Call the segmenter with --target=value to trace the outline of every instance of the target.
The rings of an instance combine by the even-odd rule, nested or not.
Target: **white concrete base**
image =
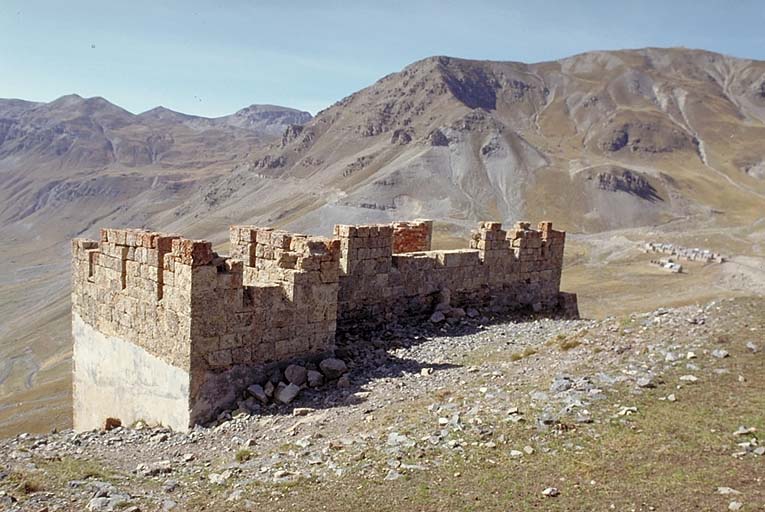
[[[74,430],[80,431],[102,428],[107,417],[119,419],[126,427],[141,419],[150,424],[161,424],[176,430],[187,430],[190,425],[189,396],[190,378],[188,372],[168,364],[139,347],[120,338],[105,335],[83,321],[77,314],[73,312],[74,364],[73,380]]]

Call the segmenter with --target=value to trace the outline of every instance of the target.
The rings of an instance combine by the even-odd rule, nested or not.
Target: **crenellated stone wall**
[[[531,229],[529,223],[517,223],[510,232],[503,230],[500,223],[484,222],[473,232],[468,249],[442,250],[392,251],[391,227],[387,226],[335,226],[335,235],[341,239],[341,266],[338,319],[342,328],[351,328],[360,322],[377,323],[402,315],[420,315],[429,312],[442,298],[442,291],[448,290],[451,302],[456,305],[497,306],[529,306],[536,311],[551,310],[558,306],[565,233],[553,230],[550,222],[541,223],[538,230]],[[430,233],[426,243],[418,246],[429,248]],[[427,224],[429,231],[433,224]]]
[[[499,223],[484,222],[473,235],[468,249],[431,251],[433,221],[421,220],[381,225],[335,226],[334,238],[309,236],[256,226],[232,226],[230,230],[231,256],[218,256],[208,241],[186,239],[176,235],[129,229],[103,229],[99,241],[79,239],[73,240],[72,296],[74,347],[74,407],[75,429],[99,428],[107,417],[118,418],[126,425],[140,419],[181,429],[210,420],[241,393],[257,375],[287,360],[318,358],[333,352],[336,330],[386,322],[395,318],[430,314],[445,297],[454,305],[529,307],[536,311],[562,309],[570,315],[576,312],[575,296],[559,292],[565,234],[542,222],[537,231],[522,222],[506,233]]]

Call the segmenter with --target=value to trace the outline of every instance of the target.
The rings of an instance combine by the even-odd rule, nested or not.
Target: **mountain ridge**
[[[237,194],[243,199],[231,198],[238,209],[251,194],[235,190],[252,182],[254,189],[270,188],[258,179],[298,179],[310,181],[310,187],[328,188],[327,195],[343,197],[344,204],[318,206],[317,218],[329,209],[344,209],[343,216],[383,219],[423,214],[460,223],[459,212],[471,211],[470,220],[483,217],[513,218],[542,215],[546,208],[541,197],[534,208],[528,208],[528,196],[551,197],[556,182],[567,182],[566,193],[579,195],[589,209],[575,212],[569,228],[588,231],[658,222],[721,209],[721,201],[709,201],[717,182],[746,196],[747,210],[762,202],[763,184],[756,176],[765,156],[755,141],[765,127],[765,97],[759,94],[765,83],[765,62],[728,57],[708,51],[652,48],[630,51],[595,52],[537,64],[430,57],[412,64],[335,103],[298,130],[287,132],[280,143],[271,144],[249,167],[222,179],[219,187]],[[431,200],[410,193],[423,188],[411,166],[404,184],[397,188],[395,176],[406,171],[394,168],[403,160],[435,159],[437,164],[424,163],[426,170],[453,192],[446,210],[426,205]],[[637,177],[657,191],[650,204],[621,187],[608,194],[597,184],[622,179],[625,175]],[[726,155],[730,145],[715,132],[740,130],[742,150],[733,163]],[[694,182],[688,187],[699,193],[693,197],[677,188],[680,180]],[[379,212],[375,215],[359,211],[370,204]],[[555,215],[566,219],[563,208],[555,208]],[[215,201],[211,208],[226,208],[225,202]],[[373,185],[386,182],[388,191]],[[408,200],[409,207],[394,203]],[[505,197],[515,194],[510,205]],[[599,173],[582,172],[600,168]]]
[[[0,158],[11,155],[39,166],[46,160],[58,160],[63,166],[99,168],[110,165],[141,166],[155,164],[165,153],[172,162],[172,148],[176,143],[194,145],[205,144],[205,137],[210,139],[235,138],[246,149],[276,137],[292,122],[305,122],[311,118],[310,114],[293,109],[269,105],[252,105],[233,114],[216,118],[193,116],[158,107],[140,114],[134,114],[100,97],[84,98],[76,94],[68,94],[47,103],[42,103],[0,99]],[[71,153],[78,153],[73,159],[67,160]],[[210,129],[214,133],[198,134]]]

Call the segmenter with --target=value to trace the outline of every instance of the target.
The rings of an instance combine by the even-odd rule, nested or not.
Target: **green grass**
[[[41,474],[30,471],[17,470],[10,473],[7,478],[7,482],[11,485],[11,488],[25,495],[33,494],[37,492],[41,492],[47,490]]]
[[[113,472],[107,470],[100,464],[92,460],[78,459],[68,457],[41,463],[40,466],[49,474],[55,475],[57,479],[68,482],[74,480],[85,480],[91,478],[101,480],[108,480],[114,476]]]
[[[63,457],[49,460],[35,460],[36,469],[18,469],[10,473],[6,479],[0,482],[0,487],[14,494],[19,493],[28,495],[40,492],[55,492],[56,489],[66,487],[70,481],[93,479],[109,481],[114,479],[115,473],[106,469],[99,463],[92,460],[78,459],[71,457]]]

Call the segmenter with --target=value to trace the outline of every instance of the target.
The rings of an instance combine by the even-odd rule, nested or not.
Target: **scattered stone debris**
[[[732,435],[741,436],[753,434],[757,431],[755,427],[748,427],[741,425],[743,426],[739,426],[737,430]]]
[[[292,364],[286,367],[284,372],[284,376],[287,381],[288,382],[297,386],[302,386],[307,380],[307,371],[305,367],[298,365]]]
[[[621,407],[617,414],[619,416],[625,416],[633,414],[636,414],[638,411],[637,407],[631,406],[630,406]]]
[[[0,492],[11,491],[8,475],[48,460],[84,460],[105,464],[104,473],[116,475],[108,488],[89,478],[52,489],[49,500],[37,507],[33,497],[11,492],[0,496],[0,509],[37,511],[44,505],[52,510],[131,510],[183,510],[187,501],[200,493],[221,494],[217,506],[249,508],[250,497],[245,487],[255,483],[268,492],[281,493],[285,485],[304,480],[332,485],[333,479],[353,473],[388,485],[441,466],[446,457],[483,457],[511,457],[518,465],[528,465],[540,455],[558,457],[584,450],[565,438],[578,430],[597,435],[600,425],[611,422],[637,429],[636,414],[644,413],[623,394],[632,392],[640,404],[669,383],[679,384],[653,397],[668,403],[683,397],[683,386],[701,380],[713,386],[717,371],[747,360],[731,347],[728,357],[712,359],[725,325],[720,318],[731,313],[718,304],[661,310],[631,315],[629,332],[625,332],[623,319],[582,320],[518,318],[491,323],[495,312],[481,308],[474,317],[466,313],[456,323],[403,325],[395,324],[367,334],[347,334],[339,339],[335,357],[314,362],[294,361],[254,381],[231,408],[220,412],[217,420],[184,433],[142,423],[79,433],[67,430],[44,435],[23,434],[0,442]],[[718,435],[726,438],[736,459],[763,457],[765,452],[753,425],[731,425]],[[562,335],[580,340],[582,349],[562,352],[551,341]],[[513,362],[511,354],[534,348],[538,355]],[[501,431],[504,424],[516,432],[511,438]],[[707,321],[688,324],[688,318],[703,318]],[[559,438],[563,443],[553,448],[548,442]],[[739,497],[738,490],[729,492],[730,499]],[[287,390],[297,393],[289,400]]]
[[[284,404],[289,404],[296,398],[300,391],[301,387],[291,383],[286,385],[280,382],[274,394],[274,399]]]
[[[547,487],[549,488],[545,488],[542,492],[543,495],[547,497],[555,497],[559,496],[560,492],[557,488],[553,487]]]
[[[343,374],[347,372],[347,367],[345,362],[339,359],[333,358],[328,358],[321,361],[319,368],[326,378],[331,380],[340,378]]]

